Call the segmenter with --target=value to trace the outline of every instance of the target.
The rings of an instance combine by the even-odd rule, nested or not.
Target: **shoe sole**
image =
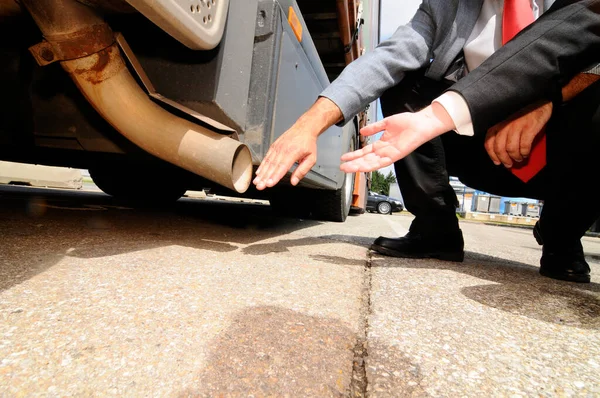
[[[429,259],[436,259],[444,261],[455,262],[464,262],[464,252],[459,253],[453,252],[445,252],[425,253],[417,255],[415,254],[409,254],[401,252],[396,251],[385,247],[372,244],[370,249],[379,253],[387,256],[399,258]]]
[[[554,279],[559,280],[570,282],[581,283],[590,283],[591,279],[589,275],[566,274],[546,272],[540,269],[539,273],[543,276]]]

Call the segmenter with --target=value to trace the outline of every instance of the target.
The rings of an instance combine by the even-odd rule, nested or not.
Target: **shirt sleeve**
[[[596,65],[590,68],[589,68],[582,73],[590,74],[599,75],[600,75],[600,64],[596,64]]]
[[[381,96],[388,89],[397,85],[404,78],[405,72],[417,70],[429,65],[436,28],[433,12],[428,0],[422,2],[416,13],[408,24],[399,27],[391,37],[378,45],[374,50],[367,53],[349,64],[335,81],[324,90],[320,95],[329,99],[339,107],[343,115],[343,121],[339,124],[345,124],[366,107],[370,103]]]
[[[437,103],[445,109],[454,123],[456,132],[461,135],[468,136],[474,136],[474,130],[470,112],[467,104],[461,95],[456,92],[448,91],[443,94],[439,97],[433,100],[433,103]]]

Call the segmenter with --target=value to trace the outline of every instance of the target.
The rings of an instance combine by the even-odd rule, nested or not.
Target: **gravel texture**
[[[103,195],[68,194],[66,198],[23,188],[0,193],[0,235],[3,239],[0,266],[0,396],[87,396],[92,395],[141,396],[341,396],[349,394],[353,368],[354,349],[362,323],[362,295],[366,249],[316,232],[304,236],[302,230],[320,227],[318,222],[275,218],[266,206],[182,200],[173,210],[134,210],[114,203]],[[46,196],[34,197],[31,192],[40,192]]]
[[[600,396],[600,265],[591,263],[593,276],[591,284],[582,285],[556,281],[539,276],[537,266],[541,252],[529,230],[490,226],[473,223],[462,223],[466,244],[467,255],[464,264],[428,260],[391,259],[374,255],[372,261],[371,314],[369,318],[367,372],[369,393],[374,397],[399,396],[507,396],[514,397],[537,396]],[[410,223],[409,217],[387,218],[391,235],[405,233]],[[594,257],[600,250],[600,239],[584,238],[585,252]]]
[[[102,194],[0,187],[0,396],[130,396],[134,397],[241,396],[337,397],[384,396],[600,396],[600,239],[584,238],[584,245],[592,266],[592,283],[583,286],[539,277],[537,265],[541,251],[528,230],[463,222],[467,254],[465,263],[387,258],[368,253],[368,247],[377,235],[403,236],[412,218],[405,215],[384,216],[372,214],[350,217],[345,224],[278,218],[263,203],[236,203],[208,198],[183,199],[170,209],[133,209]]]

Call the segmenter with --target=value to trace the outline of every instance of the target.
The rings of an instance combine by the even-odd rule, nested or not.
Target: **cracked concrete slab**
[[[597,396],[600,392],[599,370],[600,268],[600,239],[586,238],[583,244],[592,261],[592,284],[576,285],[543,278],[536,272],[540,251],[529,231],[463,222],[468,254],[464,263],[398,259],[367,255],[369,245],[378,235],[403,236],[411,217],[368,214],[350,218],[343,224],[277,218],[264,205],[183,199],[170,209],[132,209],[101,194],[0,187],[0,396],[126,395],[131,396],[442,396]]]
[[[0,260],[0,396],[116,395],[121,396],[344,396],[350,394],[355,344],[362,329],[362,297],[366,248],[343,236],[343,231],[360,220],[352,219],[347,226],[274,217],[266,206],[182,200],[171,210],[135,210],[114,202],[102,194],[77,195],[21,188],[7,192],[0,189],[0,233],[2,240]]]
[[[537,266],[541,252],[531,235],[532,231],[462,222],[467,254],[464,264],[430,260],[396,259],[376,256],[372,257],[371,312],[368,321],[368,354],[366,365],[370,397],[402,396],[598,396],[600,390],[600,264],[592,263],[592,284],[580,285],[556,281],[539,276]],[[407,217],[389,218],[388,235],[404,235],[412,219]],[[583,238],[587,254],[596,253],[600,250],[600,239]]]

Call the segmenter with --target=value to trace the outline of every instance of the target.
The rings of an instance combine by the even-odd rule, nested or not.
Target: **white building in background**
[[[462,212],[466,212],[471,211],[473,205],[473,201],[475,190],[465,185],[456,177],[450,177],[450,184],[453,188],[456,194],[457,198],[459,202],[458,211]]]

